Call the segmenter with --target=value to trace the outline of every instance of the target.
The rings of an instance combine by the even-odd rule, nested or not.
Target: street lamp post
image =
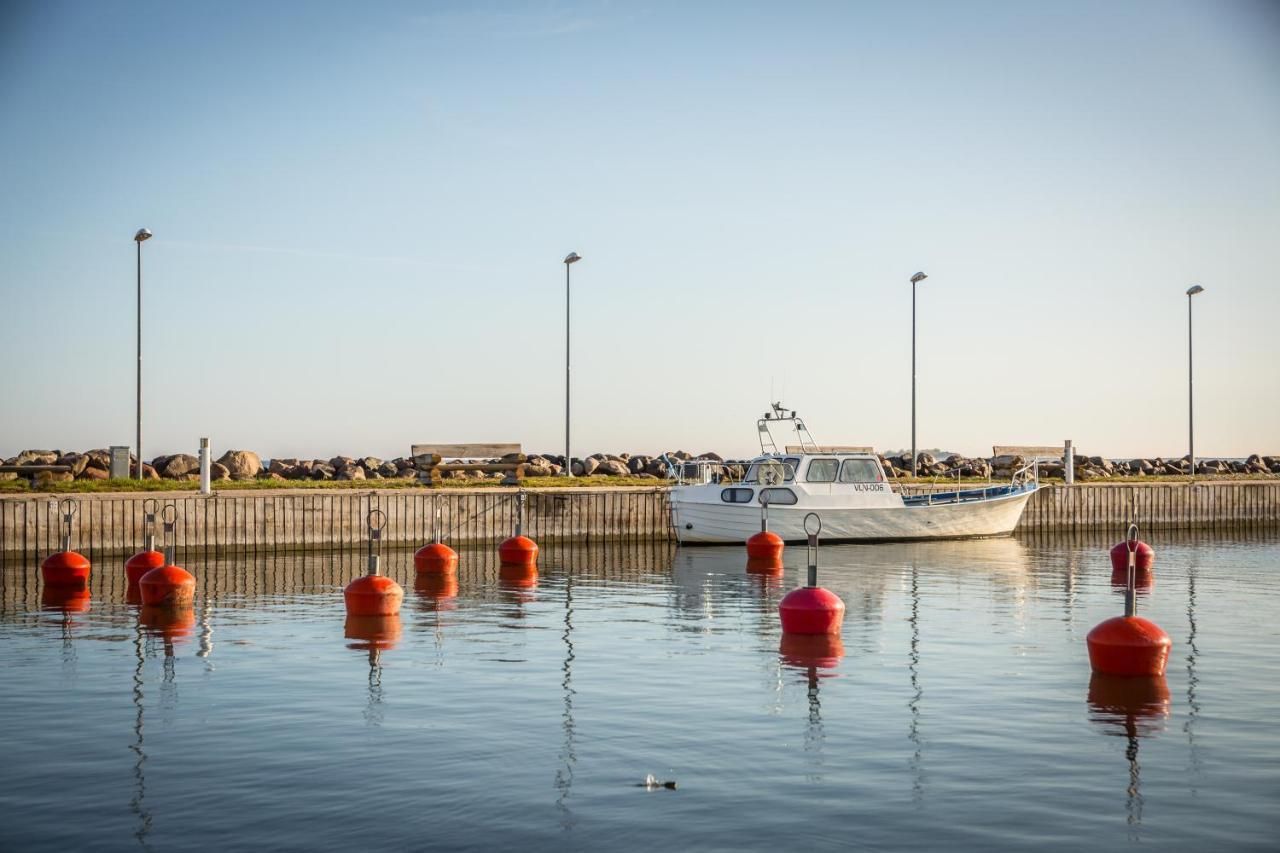
[[[151,237],[152,233],[146,228],[139,228],[134,237],[137,253],[137,326],[136,409],[136,450],[137,456],[136,479],[143,480],[142,421],[142,299],[141,244]]]
[[[917,476],[917,463],[916,408],[916,381],[917,377],[916,356],[916,285],[928,277],[922,272],[918,272],[911,277],[912,289],[912,410],[911,433],[911,473],[913,478]]]
[[[1185,292],[1188,298],[1188,390],[1189,412],[1189,472],[1192,477],[1196,474],[1196,459],[1194,447],[1194,411],[1192,337],[1192,297],[1204,291],[1203,287],[1199,285],[1194,285]]]
[[[570,252],[564,259],[566,274],[566,375],[565,382],[566,390],[565,413],[565,441],[564,476],[573,477],[570,450],[570,266],[582,259],[576,252]]]

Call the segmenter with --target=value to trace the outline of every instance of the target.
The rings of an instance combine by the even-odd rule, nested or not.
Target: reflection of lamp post
[[[916,748],[910,763],[913,773],[913,800],[918,804],[923,798],[923,775],[921,771],[922,757],[922,742],[919,734],[920,704],[922,689],[919,679],[919,600],[918,567],[913,563],[911,569],[911,607],[908,619],[911,626],[911,635],[909,657],[909,667],[912,696],[908,703],[911,716],[909,728],[909,739]]]
[[[913,478],[917,476],[916,408],[916,379],[917,375],[916,364],[916,285],[928,277],[922,272],[918,272],[911,277],[912,289],[912,413],[911,436],[912,447],[911,462],[911,472]]]
[[[557,798],[557,807],[563,814],[562,825],[566,828],[572,827],[574,821],[568,802],[573,782],[576,757],[575,736],[576,732],[573,711],[573,696],[577,693],[572,685],[572,665],[576,656],[571,636],[573,611],[572,602],[573,575],[571,566],[566,565],[564,631],[562,636],[566,649],[563,671],[562,688],[564,692],[564,709],[562,715],[562,725],[564,732],[564,750],[562,754],[565,766],[556,773],[555,786],[561,795]]]
[[[1194,285],[1185,292],[1188,298],[1188,384],[1189,406],[1189,472],[1193,477],[1196,473],[1196,460],[1194,448],[1194,407],[1193,384],[1192,333],[1192,297],[1204,291],[1203,287],[1199,285]]]
[[[570,265],[582,259],[576,252],[570,252],[564,259],[566,271],[566,382],[565,451],[564,474],[568,477],[573,477],[570,452]]]
[[[137,251],[137,322],[136,326],[137,338],[136,413],[136,448],[137,458],[136,479],[142,480],[143,474],[142,429],[142,353],[141,348],[142,334],[141,330],[142,322],[142,284],[141,261],[141,244],[152,236],[152,232],[145,228],[140,228],[136,233],[134,238]]]

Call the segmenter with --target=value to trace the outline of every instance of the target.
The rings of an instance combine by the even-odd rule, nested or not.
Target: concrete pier
[[[178,556],[195,551],[220,553],[359,547],[365,540],[365,518],[370,508],[379,508],[389,516],[383,540],[392,545],[419,545],[430,541],[437,509],[442,521],[442,540],[455,545],[494,543],[510,535],[515,527],[516,491],[489,488],[466,490],[303,490],[299,489],[227,491],[207,496],[186,492],[74,494],[79,503],[73,546],[90,557],[129,554],[141,548],[145,500],[174,504],[177,510]],[[1134,516],[1143,529],[1200,529],[1280,525],[1280,480],[1255,480],[1055,485],[1042,487],[1028,504],[1018,531],[1119,530]],[[525,490],[524,532],[540,542],[595,543],[673,540],[667,492],[664,488],[616,489],[573,488]],[[0,557],[6,560],[31,559],[57,550],[59,535],[57,500],[67,495],[0,496]],[[930,487],[913,487],[903,491],[920,492]]]

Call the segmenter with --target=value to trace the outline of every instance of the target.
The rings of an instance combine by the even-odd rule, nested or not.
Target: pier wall
[[[361,547],[366,540],[365,518],[372,507],[388,514],[382,541],[391,546],[420,545],[432,539],[433,520],[439,512],[443,540],[455,545],[493,543],[512,534],[516,522],[516,492],[496,489],[427,491],[419,488],[402,490],[299,490],[231,491],[205,496],[188,493],[91,493],[74,495],[80,506],[73,525],[75,547],[90,557],[133,553],[143,540],[144,502],[173,503],[177,513],[176,540],[179,556],[192,550],[223,552]],[[1189,529],[1280,524],[1280,479],[1270,480],[1054,485],[1041,487],[1028,504],[1018,531],[1113,530],[1117,533],[1134,515],[1143,529]],[[524,532],[540,542],[599,543],[673,539],[666,489],[579,489],[525,491]],[[58,494],[0,496],[0,554],[32,558],[57,550],[59,541]],[[919,486],[903,489],[912,493],[944,489]]]

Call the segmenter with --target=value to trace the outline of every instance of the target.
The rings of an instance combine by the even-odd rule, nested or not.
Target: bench
[[[0,473],[16,473],[27,477],[32,488],[37,488],[40,473],[58,473],[62,472],[69,473],[73,470],[70,465],[44,464],[27,464],[25,465],[0,465]]]
[[[1011,463],[1014,458],[1020,457],[1028,462],[1037,462],[1041,460],[1062,460],[1064,480],[1068,486],[1074,482],[1074,448],[1071,440],[1067,440],[1060,446],[993,446],[992,466],[997,467],[1002,457]]]
[[[461,471],[492,473],[501,472],[506,474],[502,481],[502,485],[519,485],[523,481],[526,458],[519,443],[501,443],[497,444],[415,444],[411,446],[411,454],[415,469],[419,471],[419,479],[433,487],[442,486],[442,473]],[[471,461],[445,462],[445,458],[463,460],[486,460],[497,457],[499,462]]]

